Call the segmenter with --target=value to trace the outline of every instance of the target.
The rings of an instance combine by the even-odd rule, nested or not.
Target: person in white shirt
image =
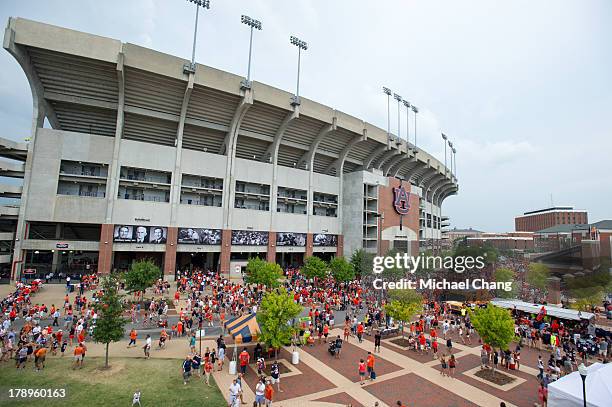
[[[239,398],[241,391],[241,387],[238,383],[236,379],[235,378],[229,388],[230,396],[230,406],[233,407],[240,405],[240,398]]]
[[[265,391],[265,378],[261,378],[258,382],[255,389],[255,401],[259,407],[265,405],[265,399],[264,395]]]

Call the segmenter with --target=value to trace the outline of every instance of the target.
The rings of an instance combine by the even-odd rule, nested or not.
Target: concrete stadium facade
[[[348,255],[359,248],[382,253],[391,247],[416,253],[424,241],[440,239],[444,220],[440,209],[444,200],[458,191],[458,181],[444,165],[426,152],[362,120],[302,97],[299,104],[292,103],[292,94],[255,81],[250,88],[241,87],[242,77],[199,64],[194,72],[183,73],[186,60],[131,44],[19,18],[9,19],[2,44],[21,66],[31,86],[33,102],[32,130],[29,143],[1,140],[0,176],[23,178],[23,187],[4,186],[3,196],[20,197],[20,205],[1,209],[0,219],[16,221],[10,279],[34,272],[56,272],[65,266],[107,273],[138,258],[152,257],[169,277],[197,257],[199,264],[231,273],[253,254],[286,264],[299,263],[304,256],[315,254],[323,256]],[[398,208],[397,191],[404,190],[405,209]]]

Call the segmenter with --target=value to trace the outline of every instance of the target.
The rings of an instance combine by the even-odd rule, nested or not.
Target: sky
[[[301,95],[385,128],[387,124],[387,104],[382,89],[384,85],[419,107],[417,133],[419,146],[444,162],[443,131],[456,146],[456,166],[460,191],[443,203],[443,213],[451,217],[451,226],[501,232],[514,229],[514,217],[526,211],[557,205],[569,205],[589,211],[589,221],[612,219],[612,0],[463,0],[394,0],[376,1],[354,0],[318,1],[254,0],[210,0],[211,8],[200,13],[196,62],[246,76],[249,32],[240,22],[241,13],[263,21],[263,30],[254,34],[252,79],[292,92],[295,88],[297,49],[288,42],[291,34],[306,41],[309,47],[302,57]],[[18,16],[129,42],[188,59],[191,54],[195,6],[184,0],[70,0],[38,1],[0,0],[0,18],[5,24],[9,16]],[[29,137],[32,111],[31,93],[23,72],[8,52],[0,52],[0,137],[19,140]],[[391,109],[392,132],[397,134],[397,109]],[[405,111],[402,107],[400,132],[406,137]]]

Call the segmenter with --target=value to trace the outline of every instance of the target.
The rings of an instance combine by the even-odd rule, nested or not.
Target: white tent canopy
[[[612,364],[606,364],[596,363],[587,367],[588,371],[586,382],[586,398],[588,407],[609,407],[612,403]],[[582,379],[577,371],[556,380],[548,385],[548,407],[583,407],[583,398]]]
[[[594,318],[594,314],[592,313],[557,307],[548,305],[543,305],[546,311],[548,316],[554,317],[567,320],[591,320]],[[538,314],[543,306],[542,304],[528,303],[520,300],[495,298],[490,302],[494,305],[502,308],[511,309],[515,308],[520,311],[527,312],[534,314]]]

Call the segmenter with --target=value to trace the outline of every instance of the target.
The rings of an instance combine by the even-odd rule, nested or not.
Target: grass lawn
[[[184,386],[181,371],[181,360],[169,359],[139,359],[135,358],[111,359],[109,370],[100,369],[104,366],[104,358],[86,358],[84,367],[80,370],[71,370],[72,358],[63,358],[49,357],[45,369],[39,372],[33,371],[33,362],[28,362],[26,369],[16,371],[13,362],[0,364],[0,406],[77,406],[81,407],[112,406],[131,406],[133,394],[137,388],[141,391],[141,403],[143,407],[156,406],[205,406],[218,407],[227,406],[224,398],[211,377],[211,388],[205,385],[203,378],[192,377],[190,383]],[[8,399],[9,388],[23,388],[66,389],[66,399]]]

